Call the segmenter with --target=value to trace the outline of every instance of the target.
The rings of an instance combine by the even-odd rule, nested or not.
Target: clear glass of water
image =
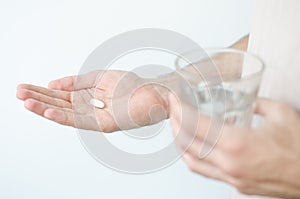
[[[211,49],[203,51],[194,51],[186,53],[176,59],[175,63],[177,70],[189,84],[180,84],[181,89],[189,103],[196,107],[198,111],[206,115],[212,116],[213,115],[224,119],[225,123],[228,124],[246,126],[250,125],[252,119],[254,103],[256,98],[262,76],[264,69],[264,63],[257,57],[247,52],[228,48],[226,49]],[[194,95],[196,100],[191,100]]]

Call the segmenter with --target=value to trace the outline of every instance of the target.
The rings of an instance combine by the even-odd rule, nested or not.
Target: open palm
[[[144,79],[131,72],[123,71],[112,70],[108,71],[94,71],[83,75],[66,77],[50,82],[47,88],[37,86],[28,84],[22,84],[17,87],[17,97],[24,101],[24,106],[29,110],[41,116],[61,124],[71,126],[78,128],[106,132],[111,132],[123,129],[128,129],[153,124],[167,118],[166,103],[167,91],[161,87],[151,83],[146,79]],[[100,99],[105,105],[103,109],[96,108],[89,103],[92,98]]]

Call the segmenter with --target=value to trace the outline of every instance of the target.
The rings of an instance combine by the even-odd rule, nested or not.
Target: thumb
[[[48,87],[51,89],[61,90],[70,91],[76,90],[87,89],[95,87],[98,82],[101,78],[103,74],[103,71],[93,71],[88,73],[76,76],[71,76],[62,78],[52,81],[48,84]]]
[[[266,119],[275,120],[282,120],[282,119],[287,113],[287,111],[293,111],[292,107],[287,104],[274,100],[269,99],[265,98],[258,98],[256,101],[256,105],[254,111],[254,113],[265,117]]]
[[[74,84],[76,77],[74,76],[68,76],[70,77],[66,77],[51,81],[50,83],[49,81],[48,88],[58,90],[72,91],[74,88]]]

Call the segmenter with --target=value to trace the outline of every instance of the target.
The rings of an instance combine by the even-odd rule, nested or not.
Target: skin
[[[263,117],[263,124],[257,128],[242,127],[226,125],[221,129],[221,133],[219,137],[207,136],[208,129],[210,128],[211,121],[209,117],[201,115],[182,101],[181,102],[172,94],[169,95],[169,105],[171,124],[173,131],[174,137],[180,137],[180,139],[176,139],[178,148],[183,154],[183,158],[190,170],[203,176],[225,182],[234,186],[242,193],[250,195],[258,195],[294,199],[300,199],[300,135],[299,131],[300,127],[300,117],[298,112],[291,106],[282,102],[261,98],[257,100],[254,113]],[[247,51],[249,37],[248,34],[230,47],[232,48]],[[190,119],[182,120],[181,115],[181,110],[187,110],[192,120],[198,117],[197,127],[189,123]],[[202,147],[213,149],[209,153],[205,153],[205,156],[200,156]],[[186,140],[190,140],[193,138],[191,143],[187,143]]]
[[[124,71],[115,71],[95,71],[79,76],[74,76],[66,77],[50,82],[47,88],[37,86],[28,84],[21,84],[17,87],[17,91],[16,95],[18,99],[23,100],[25,108],[34,113],[57,123],[78,128],[106,132],[113,132],[122,129],[129,129],[152,124],[167,118],[167,115],[163,107],[166,107],[167,95],[165,96],[158,94],[162,88],[155,87],[145,79],[139,77],[133,73]],[[92,97],[102,100],[106,106],[102,109],[95,108],[88,103]],[[128,101],[128,112],[123,106],[113,108],[113,102],[116,104],[126,105]]]
[[[224,125],[218,140],[215,145],[208,139],[204,139],[210,126],[210,119],[203,115],[198,115],[199,121],[199,125],[196,130],[181,120],[181,110],[185,108],[194,119],[195,110],[183,102],[179,102],[172,94],[169,99],[171,124],[175,136],[181,133],[182,139],[176,139],[179,150],[186,149],[185,137],[190,138],[196,132],[195,138],[190,146],[184,153],[183,158],[190,169],[194,172],[204,176],[226,182],[234,186],[241,192],[245,194],[271,196],[285,198],[300,198],[300,135],[299,131],[300,127],[300,116],[290,105],[267,99],[258,99],[255,113],[262,116],[264,120],[263,124],[257,128],[252,128]],[[203,158],[199,157],[200,152],[202,145],[212,146],[213,150],[208,155]]]
[[[216,144],[205,136],[210,126],[210,118],[199,114],[185,103],[179,101],[166,89],[157,83],[163,82],[171,86],[177,77],[173,75],[162,78],[156,81],[141,78],[134,73],[123,71],[94,71],[83,75],[66,77],[50,82],[47,88],[26,84],[18,85],[16,97],[23,100],[26,109],[57,123],[78,128],[106,132],[112,132],[122,129],[129,129],[152,124],[170,117],[175,138],[179,135],[181,139],[176,139],[179,150],[183,150],[183,159],[192,171],[204,176],[226,182],[234,186],[242,193],[253,195],[261,195],[288,198],[300,198],[300,132],[300,115],[290,106],[280,102],[267,99],[258,99],[255,113],[261,115],[265,120],[259,128],[250,128],[225,125],[222,129]],[[187,109],[192,119],[198,118],[199,125],[195,127],[181,122],[181,109]],[[94,109],[88,102],[93,97],[102,100],[105,104],[104,109]],[[246,50],[248,42],[248,35],[232,46],[241,50]],[[208,146],[213,149],[204,158],[198,156],[203,146]],[[196,137],[186,151],[187,142],[192,137]],[[123,108],[128,102],[128,110]],[[113,109],[113,104],[117,106],[117,110]]]
[[[177,76],[173,74],[153,81],[141,78],[134,73],[125,71],[109,70],[111,71],[93,71],[84,75],[64,77],[50,82],[47,88],[29,84],[18,84],[16,96],[19,99],[24,101],[25,108],[43,117],[63,125],[84,129],[93,130],[104,132],[113,132],[122,129],[129,129],[152,124],[167,118],[169,113],[168,104],[168,90],[158,84],[159,83],[166,84],[170,87],[174,88],[173,83],[178,81]],[[102,100],[106,106],[102,109],[94,109],[89,102],[92,97]],[[247,35],[231,46],[237,49],[246,49],[248,41],[248,36]],[[118,107],[117,108],[122,110],[120,113],[113,109],[113,102],[117,104],[124,104],[128,103],[128,111]],[[192,69],[192,67],[185,67],[186,70]]]

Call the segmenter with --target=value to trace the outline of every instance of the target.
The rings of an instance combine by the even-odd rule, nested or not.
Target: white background
[[[46,86],[49,81],[56,78],[77,73],[81,65],[90,52],[104,41],[115,35],[132,29],[148,27],[170,29],[184,34],[205,47],[222,47],[227,46],[243,35],[248,33],[250,29],[250,20],[252,12],[252,0],[244,0],[120,0],[98,1],[87,0],[83,1],[65,0],[38,1],[30,0],[0,0],[0,63],[1,69],[0,88],[1,96],[0,111],[1,115],[0,148],[0,199],[21,198],[31,199],[40,198],[83,198],[87,199],[102,198],[112,199],[125,198],[157,198],[187,198],[191,199],[200,198],[211,199],[228,198],[229,191],[227,185],[192,174],[181,161],[165,170],[152,174],[139,176],[122,174],[108,169],[97,162],[84,150],[79,141],[75,129],[58,125],[37,116],[25,110],[21,101],[14,98],[17,84],[27,82]]]

